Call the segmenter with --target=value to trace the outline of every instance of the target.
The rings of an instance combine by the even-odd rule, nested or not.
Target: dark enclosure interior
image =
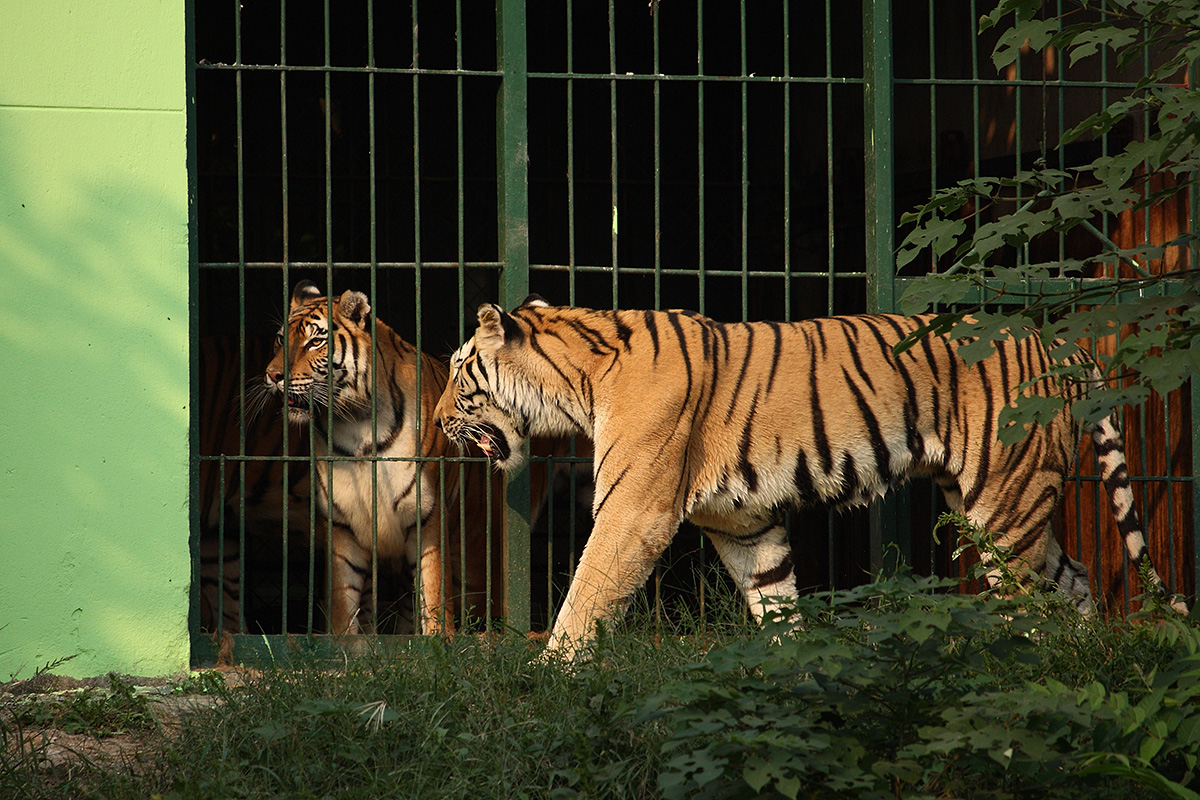
[[[527,214],[528,287],[553,302],[601,308],[691,308],[721,320],[802,318],[868,310],[865,229],[871,222],[866,193],[861,3],[621,3],[607,4],[530,0],[525,10],[527,206],[505,208],[498,177],[512,153],[499,115],[501,80],[496,8],[481,4],[288,1],[273,4],[195,3],[198,322],[209,357],[200,364],[202,458],[215,456],[236,435],[245,411],[239,387],[258,382],[293,286],[301,280],[369,293],[374,313],[422,350],[444,357],[473,332],[475,306],[499,297],[507,214]],[[892,6],[895,95],[893,219],[940,187],[969,174],[1009,173],[1044,154],[1047,117],[1058,131],[1101,102],[1099,88],[1054,93],[1002,85],[989,61],[990,40],[977,39],[969,3],[896,1]],[[244,633],[322,630],[323,555],[310,552],[307,529],[281,545],[277,518],[268,535],[238,541],[239,516],[226,510],[224,556],[241,554]],[[543,510],[532,538],[531,600],[534,627],[545,627],[589,526],[584,464],[574,478],[559,468],[551,507]],[[868,510],[835,514],[818,509],[791,514],[801,588],[857,585],[869,573]],[[715,562],[694,530],[684,530],[664,558],[653,596],[695,606],[695,563]],[[929,522],[937,514],[928,488],[919,486],[909,495],[914,559],[920,571],[950,571],[949,542],[932,543]],[[280,434],[275,407],[249,422]],[[386,591],[411,591],[411,576],[395,576]],[[1026,59],[1027,79],[1037,83],[1042,66]],[[293,453],[302,452],[304,436],[293,433]],[[303,465],[295,464],[290,480],[303,479]],[[201,542],[217,534],[202,522]]]

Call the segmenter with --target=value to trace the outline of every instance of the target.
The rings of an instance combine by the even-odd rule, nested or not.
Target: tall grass
[[[675,613],[661,616],[644,600],[627,621],[600,632],[592,658],[570,670],[536,659],[541,646],[516,633],[490,638],[389,640],[338,663],[320,662],[270,669],[236,688],[206,680],[193,684],[211,699],[185,715],[177,728],[144,731],[136,756],[114,762],[92,759],[65,773],[39,767],[37,745],[15,748],[12,730],[4,734],[5,755],[0,762],[0,798],[376,798],[647,798],[664,796],[794,796],[829,797],[906,796],[1022,797],[1037,778],[1006,784],[1003,768],[974,782],[905,784],[889,776],[884,796],[787,774],[775,782],[762,764],[797,756],[786,738],[770,739],[798,718],[813,731],[823,725],[852,737],[861,729],[889,733],[892,764],[904,746],[899,729],[884,730],[869,704],[854,705],[857,690],[837,678],[871,668],[902,693],[917,685],[914,673],[896,678],[894,653],[910,651],[944,671],[936,681],[918,686],[931,717],[977,689],[1031,705],[1030,687],[1058,687],[1064,704],[1073,705],[1076,691],[1094,693],[1099,708],[1117,693],[1136,704],[1157,690],[1154,675],[1191,663],[1198,639],[1187,623],[1129,623],[1104,619],[1030,622],[1017,635],[1026,646],[985,647],[979,660],[967,659],[965,641],[1012,640],[1013,607],[944,593],[945,586],[900,576],[858,591],[805,599],[806,631],[772,638],[748,623],[738,601],[710,580],[705,620]],[[1062,769],[1079,771],[1089,797],[1123,797],[1138,784],[1135,773],[1082,776],[1083,766],[1064,760]],[[1189,792],[1195,750],[1171,743],[1167,787]],[[973,626],[943,640],[931,621],[944,618]],[[863,758],[850,765],[864,787],[871,782],[873,762]],[[1003,724],[1039,726],[1018,715]],[[1147,783],[1136,791],[1147,797],[1156,790]],[[802,717],[823,703],[822,716]],[[962,765],[983,763],[958,754]],[[753,750],[757,772],[746,770]]]

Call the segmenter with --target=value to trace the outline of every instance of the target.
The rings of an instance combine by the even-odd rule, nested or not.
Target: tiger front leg
[[[422,526],[419,535],[414,531],[411,538],[415,549],[419,549],[421,633],[453,635],[454,631],[454,603],[446,594],[452,590],[452,557],[453,547],[443,547],[444,532],[441,523],[441,514],[435,509]]]
[[[598,516],[552,630],[547,652],[567,660],[576,656],[595,636],[597,621],[617,618],[627,609],[634,592],[645,583],[655,563],[676,533],[681,518],[677,513],[665,512],[647,514],[644,510],[636,512],[631,508],[627,513],[603,512]]]
[[[345,526],[335,523],[332,527],[332,579],[328,601],[330,625],[327,632],[334,634],[359,634],[364,626],[362,603],[364,590],[371,578],[371,551],[360,545],[352,530]]]

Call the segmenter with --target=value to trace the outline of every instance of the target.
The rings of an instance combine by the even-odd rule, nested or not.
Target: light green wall
[[[75,655],[55,672],[85,677],[113,670],[139,675],[174,674],[188,665],[188,230],[187,226],[185,0],[0,1],[0,553],[0,681],[28,676],[48,662]]]

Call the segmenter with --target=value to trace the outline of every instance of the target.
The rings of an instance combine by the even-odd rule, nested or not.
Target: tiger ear
[[[505,320],[508,316],[500,307],[494,304],[482,304],[478,307],[477,314],[479,325],[474,337],[476,348],[482,350],[496,350],[504,344],[506,327]]]
[[[340,298],[338,309],[340,316],[360,329],[364,328],[370,311],[370,307],[367,296],[360,292],[347,290]]]
[[[308,303],[322,296],[322,292],[312,281],[306,280],[301,280],[295,287],[291,299],[291,309],[294,310],[300,306]]]
[[[551,305],[546,299],[539,294],[535,293],[532,293],[523,300],[519,307],[526,307],[547,308]]]

